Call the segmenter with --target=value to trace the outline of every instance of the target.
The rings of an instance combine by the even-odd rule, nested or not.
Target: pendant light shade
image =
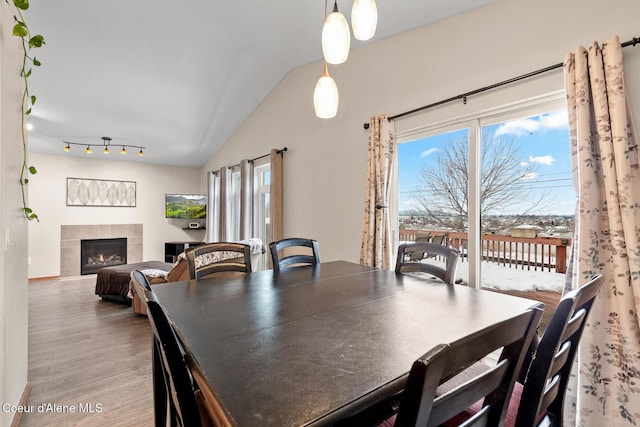
[[[337,112],[339,101],[339,96],[336,84],[332,77],[329,75],[326,63],[323,74],[317,82],[314,92],[314,107],[317,118],[329,119],[335,117]]]
[[[348,57],[350,46],[350,31],[345,16],[338,11],[337,2],[334,2],[333,12],[326,17],[322,32],[322,48],[325,60],[331,64],[340,64],[346,61]]]
[[[374,35],[376,30],[378,15],[375,0],[355,0],[353,4],[351,15],[351,21],[353,29],[354,37],[359,40],[370,40]]]

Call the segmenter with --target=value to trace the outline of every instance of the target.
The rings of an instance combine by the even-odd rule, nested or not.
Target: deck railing
[[[481,234],[481,254],[483,261],[495,263],[512,268],[518,268],[537,271],[552,270],[558,273],[566,273],[567,267],[567,248],[571,246],[573,239],[556,237],[538,237],[528,238],[497,234]],[[449,232],[422,230],[412,230],[404,229],[399,231],[399,241],[415,241],[417,234],[429,232],[431,237],[446,234],[443,244],[458,249],[461,254],[461,262],[467,258],[468,234],[461,232]]]

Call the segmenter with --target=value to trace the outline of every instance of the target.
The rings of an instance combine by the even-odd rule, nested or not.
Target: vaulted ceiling
[[[291,69],[322,59],[320,39],[326,4],[320,0],[235,1],[193,0],[186,2],[170,2],[166,0],[58,0],[54,1],[33,1],[25,16],[32,32],[45,36],[46,45],[34,52],[43,65],[35,70],[30,80],[31,91],[38,99],[30,119],[33,128],[28,135],[32,152],[85,156],[83,147],[73,147],[70,153],[63,153],[62,141],[82,143],[101,143],[103,136],[111,137],[113,145],[124,144],[147,147],[143,158],[130,154],[116,159],[180,166],[201,166],[215,153]],[[352,39],[352,49],[488,4],[494,0],[377,0],[379,22],[375,37],[366,43]],[[340,0],[337,5],[349,21],[352,0]]]

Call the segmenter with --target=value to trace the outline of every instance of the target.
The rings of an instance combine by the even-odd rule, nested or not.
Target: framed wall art
[[[130,181],[123,181],[92,179],[75,178],[67,178],[67,206],[89,206],[112,207],[136,207],[136,182]]]

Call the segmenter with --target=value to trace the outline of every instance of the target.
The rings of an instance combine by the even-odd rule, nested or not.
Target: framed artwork
[[[89,206],[112,207],[136,207],[136,182],[130,181],[123,181],[92,179],[73,178],[67,178],[67,206]]]

